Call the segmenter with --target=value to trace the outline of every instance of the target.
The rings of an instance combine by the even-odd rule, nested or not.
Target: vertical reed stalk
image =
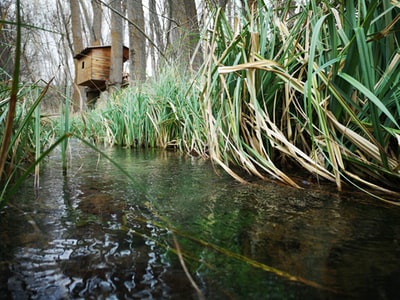
[[[20,1],[16,0],[16,17],[17,31],[15,53],[14,67],[13,80],[11,90],[7,116],[3,138],[1,145],[0,152],[0,183],[3,179],[3,175],[5,167],[5,163],[9,152],[10,142],[13,129],[14,119],[16,111],[17,97],[19,86],[20,61],[21,51],[21,24],[20,5]]]
[[[65,99],[65,103],[63,106],[64,111],[62,112],[64,129],[64,136],[65,134],[66,136],[69,131],[69,89],[68,87]],[[67,168],[66,151],[68,144],[68,140],[67,138],[62,141],[61,147],[62,155],[62,165],[63,173],[66,174],[67,172]]]
[[[40,131],[41,133],[40,118],[40,105],[36,105],[38,106],[35,109],[35,161],[38,161],[40,157],[41,153],[41,138]],[[35,188],[39,188],[39,181],[40,163],[39,163],[35,166],[34,181],[34,186]],[[39,98],[38,91],[36,88],[36,99]]]

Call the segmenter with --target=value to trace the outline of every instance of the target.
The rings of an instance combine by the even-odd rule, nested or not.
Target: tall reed
[[[18,101],[16,107],[15,116],[13,120],[13,130],[10,135],[10,140],[8,149],[5,155],[5,167],[1,181],[0,200],[0,204],[6,197],[7,191],[11,186],[22,184],[22,178],[24,173],[30,165],[35,164],[35,176],[34,185],[38,187],[39,181],[39,162],[43,159],[41,150],[49,141],[47,137],[52,134],[43,131],[49,130],[41,126],[40,104],[50,85],[51,81],[44,86],[40,80],[39,82],[19,87],[17,100],[24,98],[24,101]],[[0,120],[4,120],[4,116],[8,114],[8,100],[6,97],[0,107],[1,116]],[[0,138],[4,139],[5,130],[1,130],[0,134]],[[0,129],[4,129],[4,123],[0,121]]]
[[[18,0],[16,2],[16,24],[17,22],[15,53],[14,71],[12,81],[10,92],[10,96],[8,101],[8,107],[6,115],[4,127],[4,131],[2,137],[2,141],[0,149],[0,182],[5,181],[4,177],[5,166],[10,149],[10,142],[13,129],[15,113],[16,113],[17,97],[19,86],[20,59],[21,55],[21,24],[20,5],[20,1]]]
[[[65,101],[66,102],[61,105],[61,123],[63,127],[63,134],[61,135],[68,135],[70,126],[69,123],[69,113],[70,107],[69,103],[70,101],[69,94],[70,94],[68,89],[66,90],[67,94],[65,97]],[[61,145],[62,166],[63,172],[65,175],[67,171],[67,161],[66,154],[68,143],[68,139],[64,139]]]
[[[36,160],[37,162],[40,157],[41,153],[41,136],[40,131],[41,133],[40,116],[40,105],[38,105],[35,109],[35,113],[34,117],[35,121],[34,129],[35,143],[35,162]],[[40,179],[39,181],[40,173],[40,164],[38,163],[35,167],[34,182],[34,186],[35,188],[39,188],[40,184]],[[39,93],[37,91],[36,96],[37,99],[39,94]]]
[[[276,7],[259,0],[257,12],[250,14],[238,33],[231,27],[220,10],[215,13],[213,30],[208,38],[209,60],[204,70],[205,82],[202,98],[206,108],[204,115],[208,128],[211,156],[225,168],[238,164],[248,171],[261,177],[263,171],[289,184],[298,186],[283,170],[288,165],[300,165],[306,172],[336,183],[337,187],[341,191],[343,180],[359,185],[398,195],[399,171],[399,146],[400,128],[398,123],[400,111],[398,106],[400,70],[398,47],[398,32],[394,30],[398,20],[399,7],[389,1],[347,1],[343,4],[326,1],[307,1],[296,10],[288,7]]]
[[[191,85],[190,80],[180,74],[178,69],[171,67],[165,69],[153,80],[139,86],[133,85],[99,100],[97,109],[85,113],[82,117],[74,118],[74,126],[76,135],[85,135],[91,137],[94,141],[111,145],[118,145],[128,147],[149,147],[172,148],[201,155],[206,155],[205,146],[204,130],[205,126],[201,116],[198,98],[199,91],[197,85]]]

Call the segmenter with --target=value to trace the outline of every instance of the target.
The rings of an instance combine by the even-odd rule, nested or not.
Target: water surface
[[[240,184],[224,173],[215,169],[210,162],[169,152],[109,148],[104,150],[132,176],[133,181],[126,177],[110,162],[92,150],[75,143],[71,149],[67,175],[62,173],[59,152],[54,152],[42,170],[39,189],[35,192],[30,181],[0,214],[0,299],[197,299],[199,295],[190,282],[176,253],[172,235],[176,237],[188,271],[206,299],[400,299],[400,212],[398,208],[382,204],[359,193],[339,193],[327,184],[299,190],[272,182],[253,181],[252,185]]]

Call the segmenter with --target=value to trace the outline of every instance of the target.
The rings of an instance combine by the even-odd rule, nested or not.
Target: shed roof
[[[74,58],[79,60],[80,59],[83,57],[87,56],[90,52],[96,49],[104,49],[109,48],[111,51],[111,45],[105,45],[101,46],[90,46],[86,48],[79,53],[74,56]],[[128,60],[129,56],[129,48],[125,46],[123,46],[123,60],[124,62]]]

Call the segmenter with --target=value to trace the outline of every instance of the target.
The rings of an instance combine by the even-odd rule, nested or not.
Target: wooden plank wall
[[[91,67],[92,61],[90,56],[86,56],[82,58],[77,62],[78,73],[77,71],[77,83],[80,84],[81,84],[90,79],[91,75]]]
[[[92,52],[91,76],[91,80],[102,80],[106,81],[110,78],[109,77],[111,54],[110,48],[101,48],[97,49],[93,49]]]

